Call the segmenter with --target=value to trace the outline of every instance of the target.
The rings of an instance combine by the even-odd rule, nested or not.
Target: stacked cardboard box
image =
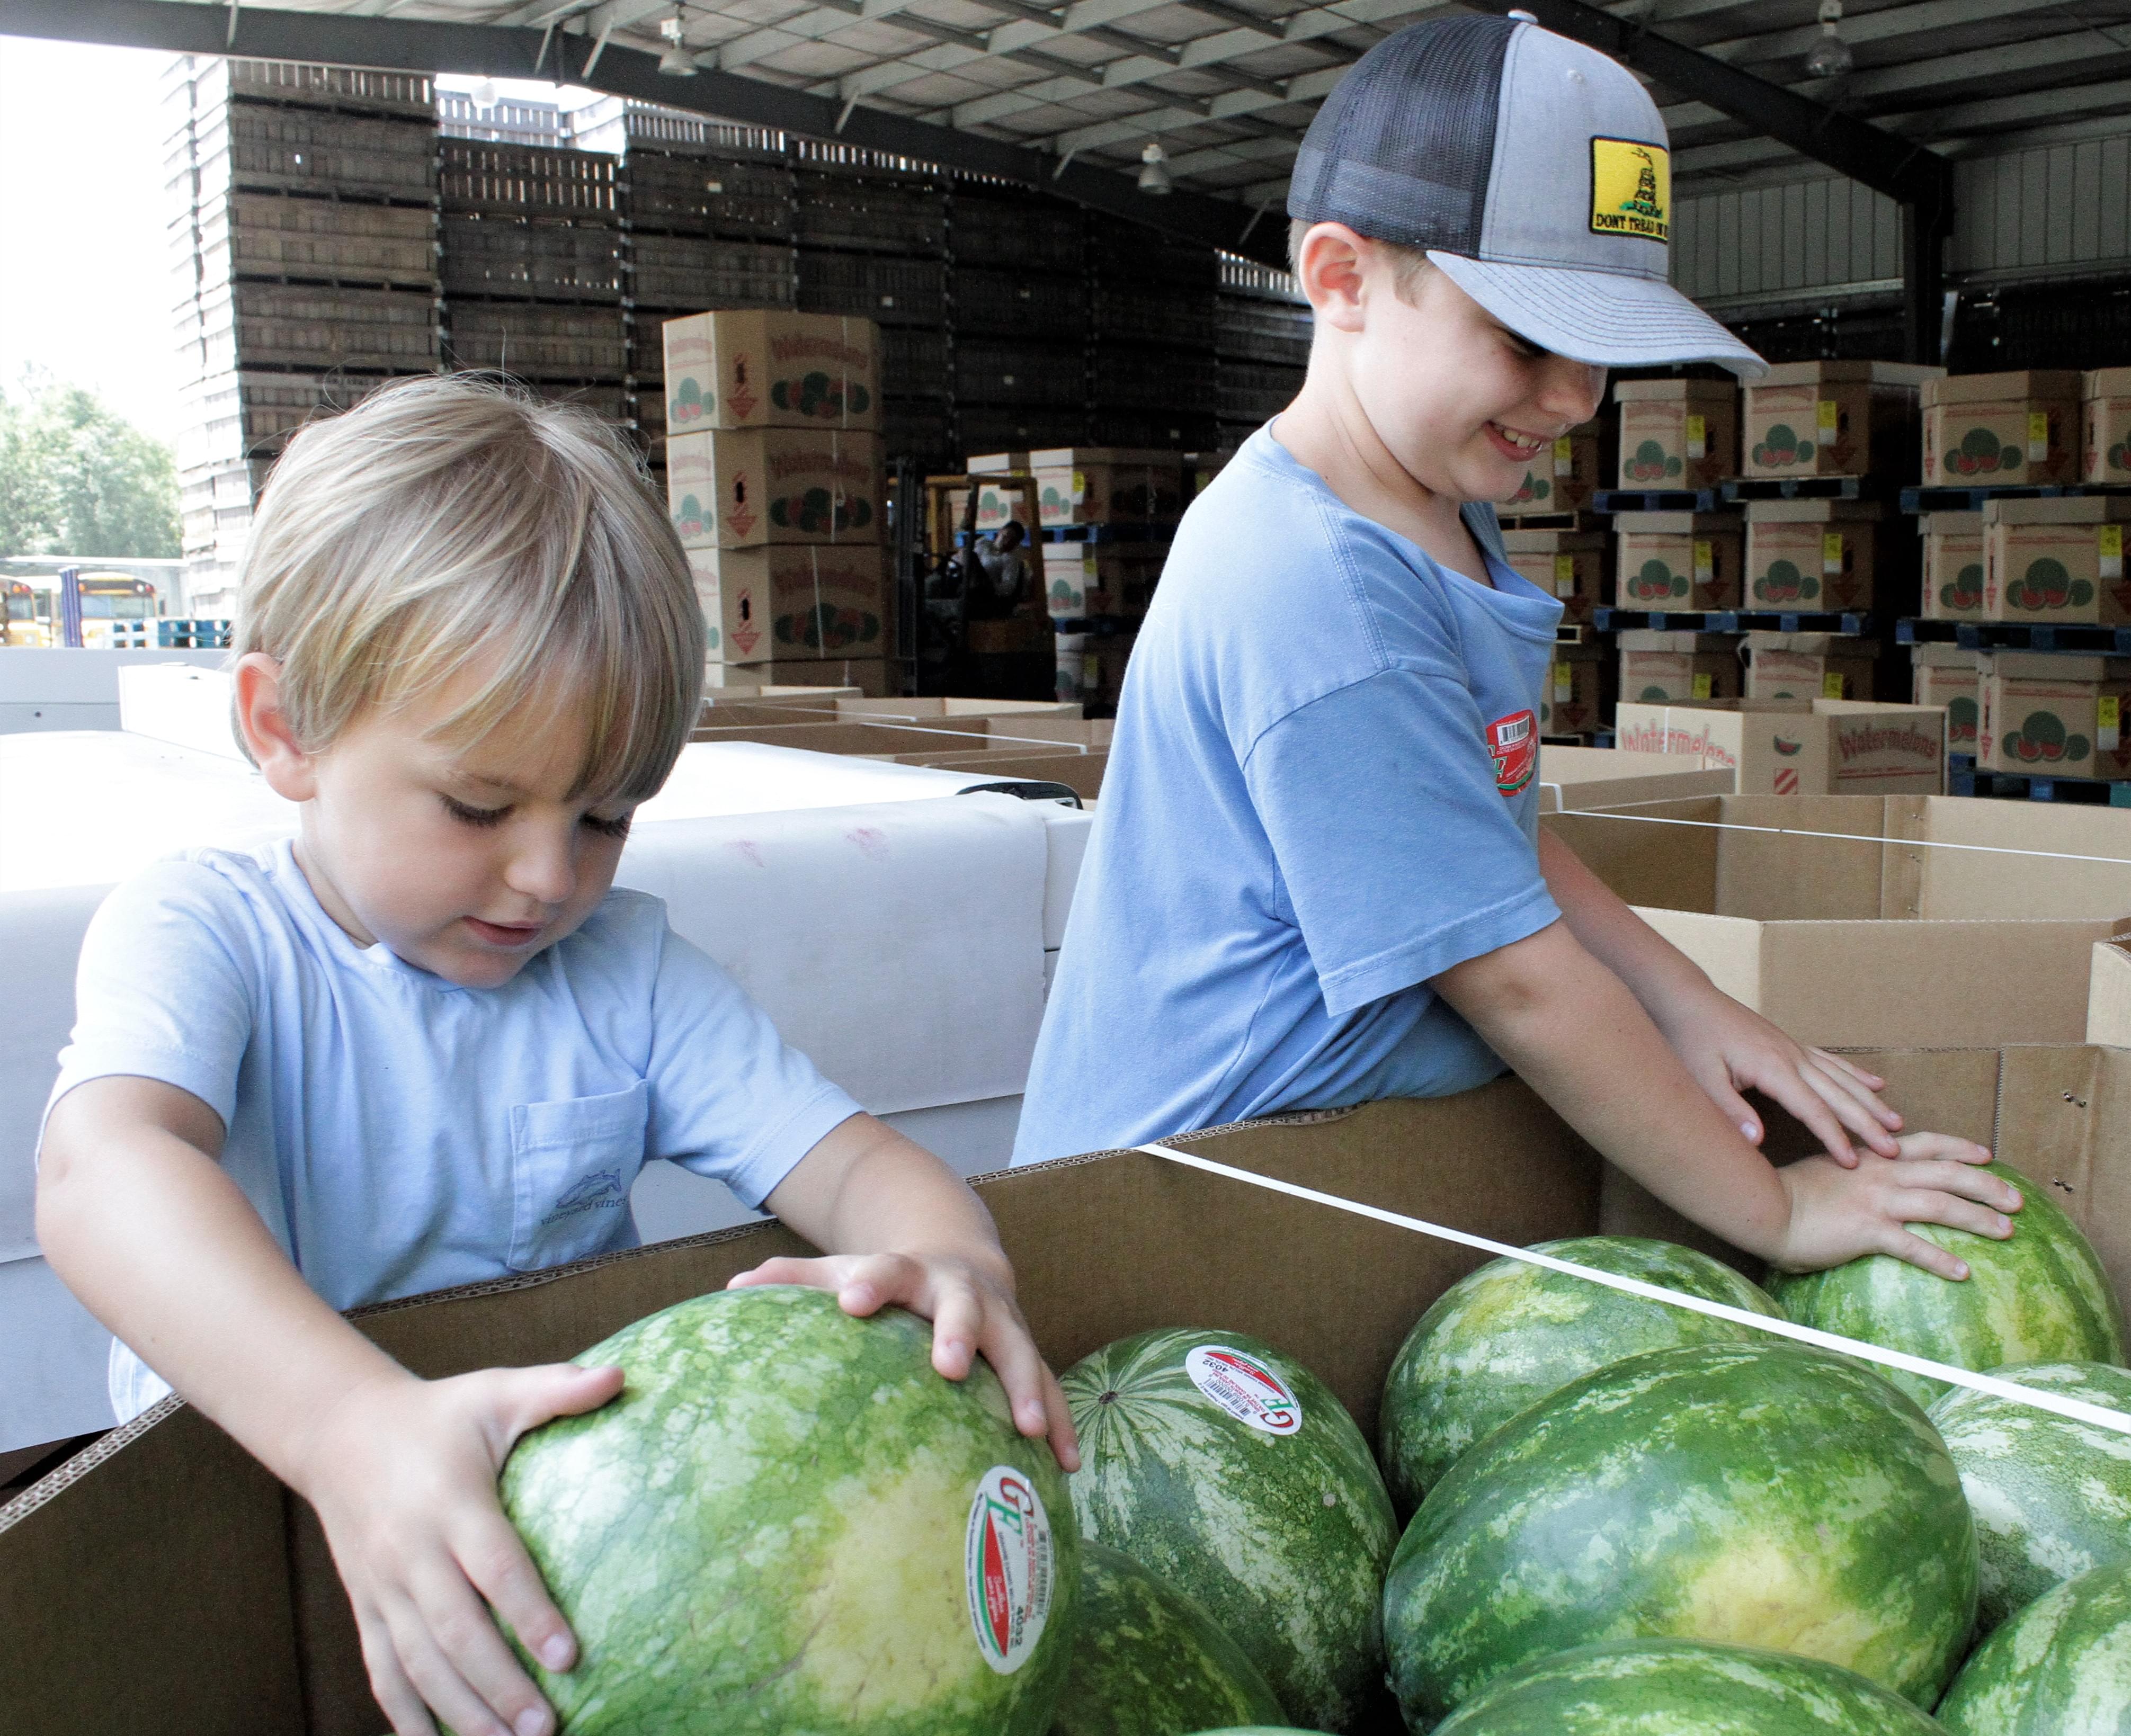
[[[1501,536],[1509,566],[1540,589],[1562,602],[1564,621],[1581,624],[1590,620],[1594,609],[1610,595],[1611,562],[1610,538],[1598,530],[1530,529],[1514,527],[1504,528]]]
[[[885,692],[890,614],[884,536],[887,512],[879,439],[878,343],[876,328],[862,318],[757,309],[705,313],[665,323],[667,398],[691,414],[669,425],[667,451],[669,509],[692,565],[710,634],[710,661],[744,680],[811,684],[829,678]]]
[[[2121,724],[2131,703],[2131,659],[2026,652],[1995,652],[1978,655],[1980,717],[1976,751],[1978,769],[2038,776],[2090,778],[2131,778],[2131,743],[2126,742]]]
[[[1619,634],[1619,692],[1621,701],[1656,704],[1685,703],[1740,697],[1742,681],[1738,635],[1669,630],[1631,629]]]
[[[1871,608],[1879,562],[1879,543],[1884,509],[1876,502],[1836,500],[1780,500],[1749,502],[1746,509],[1745,603],[1748,609],[1810,611],[1863,611]]]
[[[1589,506],[1593,493],[1602,485],[1604,451],[1611,429],[1608,424],[1597,418],[1571,430],[1544,448],[1529,467],[1517,492],[1497,505],[1498,516],[1506,524],[1522,517],[1544,517],[1583,511]]]
[[[1734,771],[1740,793],[1779,795],[1937,793],[1943,789],[1945,751],[1944,714],[1935,708],[1822,699],[1808,701],[1747,699],[1667,705],[1622,702],[1616,713],[1616,747],[1625,749],[1685,754],[1706,767]]]
[[[1737,472],[1739,410],[1737,387],[1730,382],[1696,379],[1658,379],[1617,382],[1613,393],[1620,409],[1618,486],[1625,490],[1708,489]]]
[[[1743,475],[1749,477],[1864,476],[1892,478],[1912,474],[1916,460],[1920,387],[1945,376],[1943,369],[1878,361],[1819,361],[1777,365],[1743,390]]]
[[[2091,484],[2131,482],[2131,368],[2119,367],[2089,371],[2082,376],[2083,481]]]
[[[1921,643],[1911,647],[1913,704],[1943,707],[1947,712],[1947,745],[1949,754],[1974,755],[1977,753],[1980,712],[1980,682],[1977,653],[1947,644]]]
[[[1927,485],[2033,485],[2071,482],[2076,471],[2081,375],[2071,371],[2028,371],[1927,380],[1920,389],[1923,409],[1922,481]]]
[[[1688,612],[1739,609],[1741,605],[1743,562],[1741,521],[1732,513],[1631,512],[1616,514],[1613,521],[1616,537],[1615,603],[1624,609]]]
[[[1602,646],[1594,643],[1558,644],[1543,691],[1540,724],[1541,737],[1559,740],[1571,739],[1587,744],[1612,714],[1612,667]]]
[[[1984,618],[1984,515],[1980,511],[1927,513],[1919,517],[1918,528],[1923,541],[1922,615],[1929,619],[1980,619]]]
[[[2131,621],[2131,582],[2127,584],[2124,554],[2126,523],[2131,523],[2131,497],[2093,495],[2059,498],[1990,500],[1982,513],[1984,559],[1982,618],[1998,621],[2121,624]]]
[[[1745,648],[1748,660],[1744,697],[1751,700],[1809,700],[1816,698],[1865,701],[1875,698],[1875,673],[1880,648],[1877,640],[1828,634],[1753,631],[1745,634]]]

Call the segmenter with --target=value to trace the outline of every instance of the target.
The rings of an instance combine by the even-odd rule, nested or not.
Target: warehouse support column
[[[1910,201],[1900,206],[1904,356],[1910,363],[1937,366],[1944,363],[1944,248],[1951,230],[1952,210],[1951,198],[1944,196]]]

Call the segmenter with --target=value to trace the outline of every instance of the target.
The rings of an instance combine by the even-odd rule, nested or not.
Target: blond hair
[[[1400,299],[1411,304],[1415,299],[1419,282],[1434,269],[1424,249],[1369,237],[1390,256],[1392,263],[1394,291]],[[1299,275],[1303,240],[1314,224],[1311,219],[1293,219],[1288,231],[1287,250],[1291,271]]]
[[[579,705],[589,736],[574,795],[639,801],[657,791],[688,738],[702,704],[706,634],[687,558],[644,475],[615,432],[582,409],[543,404],[497,376],[461,374],[397,380],[347,412],[297,432],[266,481],[242,570],[234,653],[263,652],[279,660],[280,702],[294,735],[309,750],[323,749],[367,710],[400,709],[477,668],[477,689],[437,726],[437,734],[472,739],[529,701]]]

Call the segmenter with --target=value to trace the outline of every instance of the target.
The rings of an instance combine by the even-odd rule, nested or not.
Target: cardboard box
[[[1588,622],[1595,609],[1607,595],[1609,539],[1603,532],[1511,528],[1501,532],[1508,565],[1547,594],[1562,601],[1564,622]]]
[[[1836,1047],[1862,1045],[1874,1032],[1901,1046],[2076,1041],[2086,1031],[2093,944],[2116,935],[2131,904],[2131,815],[2102,809],[1926,796],[1739,796],[1545,816],[1543,821],[1616,892],[1709,973],[1717,987],[1761,1012],[1799,1041]],[[2108,858],[2071,861],[2033,851]]]
[[[889,757],[903,753],[934,753],[984,749],[989,721],[983,718],[934,720],[910,723],[852,717],[833,721],[819,718],[802,721],[724,724],[714,714],[712,721],[693,730],[692,742],[746,742],[837,755]]]
[[[1623,490],[1693,489],[1710,487],[1736,473],[1738,447],[1738,392],[1731,382],[1695,379],[1621,380],[1614,386],[1614,397],[1620,408],[1620,457],[1617,485]]]
[[[1690,764],[1679,756],[1548,743],[1541,746],[1539,776],[1541,813],[1616,807],[1651,801],[1732,793],[1733,774]]]
[[[1753,631],[1744,636],[1747,661],[1744,696],[1750,700],[1827,698],[1865,701],[1875,698],[1875,665],[1880,648],[1877,641],[1835,634]]]
[[[2124,570],[2125,524],[2131,522],[2131,497],[2090,496],[1990,500],[1984,508],[1984,618],[1994,620],[2121,624],[2131,621],[2131,586]]]
[[[754,698],[769,684],[786,695],[807,696],[846,692],[870,696],[885,696],[898,690],[900,678],[883,659],[796,660],[771,666],[711,663],[706,667],[706,687],[714,691],[724,687]]]
[[[1497,506],[1498,514],[1506,519],[1520,514],[1532,515],[1583,511],[1601,484],[1601,427],[1595,419],[1559,438],[1532,463],[1517,491]]]
[[[1686,754],[1702,765],[1733,772],[1741,795],[1935,794],[1944,789],[1945,715],[1932,708],[1824,700],[1738,700],[1727,702],[1663,705],[1621,702],[1616,713],[1616,743],[1621,749]]]
[[[954,771],[982,772],[1001,782],[1039,782],[1064,784],[1085,802],[1099,799],[1109,756],[1106,750],[1070,751],[1061,748],[1048,753],[1024,748],[975,753],[897,755],[898,763]]]
[[[1976,653],[1947,644],[1920,643],[1911,646],[1913,704],[1943,707],[1947,713],[1947,745],[1949,754],[1974,755],[1977,752],[1980,714],[1980,681]]]
[[[1877,502],[1825,500],[1781,500],[1747,503],[1746,533],[1745,608],[1821,611],[1865,610],[1872,605],[1883,507]]]
[[[673,519],[685,547],[735,548],[770,543],[879,543],[886,527],[886,500],[879,438],[869,433],[770,428],[668,437],[668,484]]]
[[[2087,1026],[2088,1043],[2131,1047],[2131,936],[2120,933],[2115,938],[2095,943],[2091,956]]]
[[[2078,429],[2081,376],[2073,371],[2030,371],[1952,376],[1925,381],[1919,394],[1923,413],[1922,481],[1925,484],[2038,484],[2072,481],[2079,458],[2073,443]]]
[[[2107,778],[2131,777],[2131,743],[2126,743],[2121,722],[2131,713],[2131,659],[2040,653],[1997,652],[1978,653],[1980,716],[1976,753],[1979,769],[2037,776]]]
[[[1595,643],[1577,645],[1558,643],[1543,689],[1539,729],[1542,737],[1588,737],[1602,727],[1609,715],[1613,661],[1601,645]]]
[[[1144,615],[1167,557],[1169,545],[1163,543],[1094,543],[1069,542],[1042,543],[1042,571],[1047,611],[1054,619],[1071,619],[1112,615],[1134,619]]]
[[[965,471],[970,475],[985,475],[1027,474],[1030,470],[1030,453],[1024,452],[1007,452],[971,456],[965,460]]]
[[[39,1736],[103,1736],[121,1730],[373,1736],[386,1722],[369,1696],[357,1632],[314,1517],[199,1412],[172,1400],[105,1438],[0,1509],[0,1695],[33,1712]],[[975,1184],[998,1228],[1038,1349],[1058,1369],[1127,1334],[1189,1322],[1263,1337],[1317,1375],[1373,1440],[1383,1380],[1403,1339],[1426,1307],[1485,1258],[1480,1252],[1128,1150],[1004,1171]],[[1394,1100],[1185,1135],[1178,1146],[1233,1166],[1514,1245],[1604,1232],[1678,1236],[1723,1251],[1611,1170],[1525,1087],[1508,1078],[1445,1098]],[[2131,1056],[2070,1045],[1861,1053],[1910,1122],[1994,1145],[2008,1161],[2062,1184],[2061,1205],[2089,1234],[2119,1293],[2131,1289]],[[813,1251],[780,1223],[764,1222],[365,1310],[356,1322],[390,1356],[425,1378],[567,1359],[644,1315],[711,1291],[769,1257]],[[1801,1129],[1771,1108],[1769,1151],[1781,1160],[1812,1149]],[[1278,1248],[1276,1261],[1237,1258],[1246,1248]]]
[[[1742,528],[1735,514],[1648,513],[1630,512],[1614,515],[1617,540],[1614,598],[1617,606],[1628,609],[1672,610],[1685,612],[1740,608],[1743,594]]]
[[[665,400],[668,436],[712,429],[790,427],[875,430],[879,427],[880,394],[878,328],[867,318],[769,309],[738,309],[704,313],[663,322]]]
[[[773,665],[793,660],[817,661],[827,656],[877,659],[884,654],[884,620],[888,610],[888,552],[876,544],[779,544],[738,549],[701,548],[687,551],[713,661],[729,664]]]
[[[2089,371],[2082,376],[2082,481],[2088,483],[2131,483],[2131,368],[2119,367]]]
[[[895,698],[845,698],[836,701],[834,710],[840,718],[854,720],[876,720],[930,723],[936,720],[984,721],[988,728],[996,721],[1011,720],[1018,725],[1051,724],[1069,720],[1077,725],[1082,721],[1078,709],[1054,701],[927,696]]]
[[[1103,448],[1063,448],[1032,452],[1029,464],[1037,484],[1038,510],[1042,528],[1114,523],[1170,524],[1180,517],[1186,499],[1182,456],[1177,452]]]
[[[1743,674],[1738,655],[1739,636],[1667,630],[1627,629],[1616,634],[1619,650],[1619,694],[1623,703],[1631,700],[1648,703],[1686,702],[1738,697],[1742,691]]]
[[[1927,619],[1980,620],[1985,618],[1984,514],[1979,512],[1936,512],[1920,516],[1919,531],[1923,539],[1922,615]]]
[[[1917,450],[1919,388],[1927,380],[1944,377],[1945,370],[1893,362],[1820,361],[1774,365],[1762,379],[1743,387],[1742,425],[1743,475],[1751,477],[1875,475],[1892,477],[1911,475]]]

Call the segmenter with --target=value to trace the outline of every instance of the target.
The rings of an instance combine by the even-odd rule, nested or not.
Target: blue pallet
[[[1865,613],[1750,610],[1699,611],[1640,610],[1602,607],[1594,610],[1594,623],[1602,632],[1639,629],[1722,633],[1761,631],[1824,633],[1852,637],[1868,636],[1874,631],[1873,617]]]
[[[2131,626],[2114,626],[2090,624],[2033,624],[1936,620],[1910,619],[1896,622],[1896,638],[1899,643],[1943,643],[1979,652],[1996,649],[2131,656]]]
[[[2126,485],[2102,484],[1980,485],[1933,484],[1904,487],[1899,496],[1900,509],[1904,513],[1980,510],[1991,499],[2050,498],[2131,492]]]
[[[1976,771],[1972,755],[1948,755],[1947,791],[1956,796],[2131,808],[2131,781],[2060,777]],[[1955,768],[1964,762],[1967,769]]]
[[[1710,513],[1718,509],[1722,498],[1717,488],[1693,490],[1602,490],[1594,492],[1591,509],[1600,514],[1664,511]]]
[[[1856,476],[1810,476],[1781,478],[1742,478],[1726,480],[1719,485],[1725,502],[1782,499],[1859,499],[1869,490],[1876,494],[1884,485],[1875,485],[1871,479]]]

